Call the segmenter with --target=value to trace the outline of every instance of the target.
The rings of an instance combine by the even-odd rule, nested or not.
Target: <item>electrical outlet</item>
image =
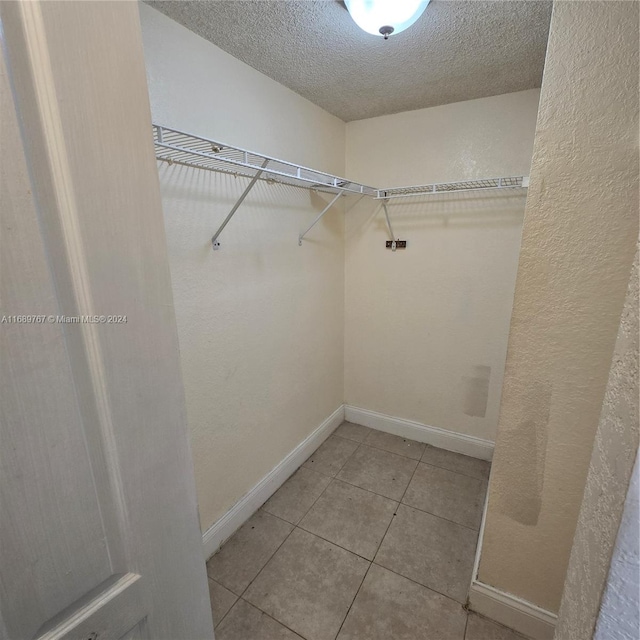
[[[386,242],[386,248],[395,251],[398,249],[406,249],[407,247],[407,241],[405,240],[389,240],[387,241]]]

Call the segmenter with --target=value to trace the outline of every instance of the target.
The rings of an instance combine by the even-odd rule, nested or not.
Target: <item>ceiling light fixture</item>
[[[382,35],[386,41],[391,34],[396,34],[406,29],[415,23],[425,10],[430,0],[345,0],[346,6],[352,18],[359,27],[371,35]]]

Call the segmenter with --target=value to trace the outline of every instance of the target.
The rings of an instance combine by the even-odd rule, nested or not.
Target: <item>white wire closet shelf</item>
[[[515,176],[382,189],[372,187],[330,174],[213,140],[153,123],[153,133],[156,158],[168,163],[249,178],[249,183],[213,236],[212,243],[214,249],[220,248],[218,237],[258,180],[315,190],[333,194],[333,198],[298,239],[299,246],[305,236],[321,219],[342,195],[360,195],[382,200],[390,231],[392,233],[386,205],[389,200],[397,198],[423,196],[439,194],[485,190],[528,188],[528,176]]]
[[[527,188],[529,180],[527,176],[515,176],[511,177],[502,177],[443,183],[435,183],[426,185],[422,185],[403,187],[396,187],[377,190],[376,199],[388,199],[449,193],[483,190]]]
[[[154,124],[153,129],[156,154],[157,159],[164,161],[212,171],[252,178],[261,171],[261,179],[299,187],[315,189],[332,193],[349,193],[374,196],[378,190],[343,178],[213,140]]]

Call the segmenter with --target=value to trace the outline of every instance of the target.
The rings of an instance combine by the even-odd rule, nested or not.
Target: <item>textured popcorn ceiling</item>
[[[245,0],[153,1],[149,4],[234,56],[344,120],[348,121],[540,87],[541,82],[552,2],[506,0],[490,2],[477,0],[433,1],[415,25],[385,41],[360,30],[351,19],[343,3],[332,0]]]

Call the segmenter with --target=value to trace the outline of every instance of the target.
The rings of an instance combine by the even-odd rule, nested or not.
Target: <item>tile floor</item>
[[[463,609],[470,581],[489,471],[489,463],[344,422],[238,532],[207,563],[213,616],[218,640],[519,640],[520,635]]]

